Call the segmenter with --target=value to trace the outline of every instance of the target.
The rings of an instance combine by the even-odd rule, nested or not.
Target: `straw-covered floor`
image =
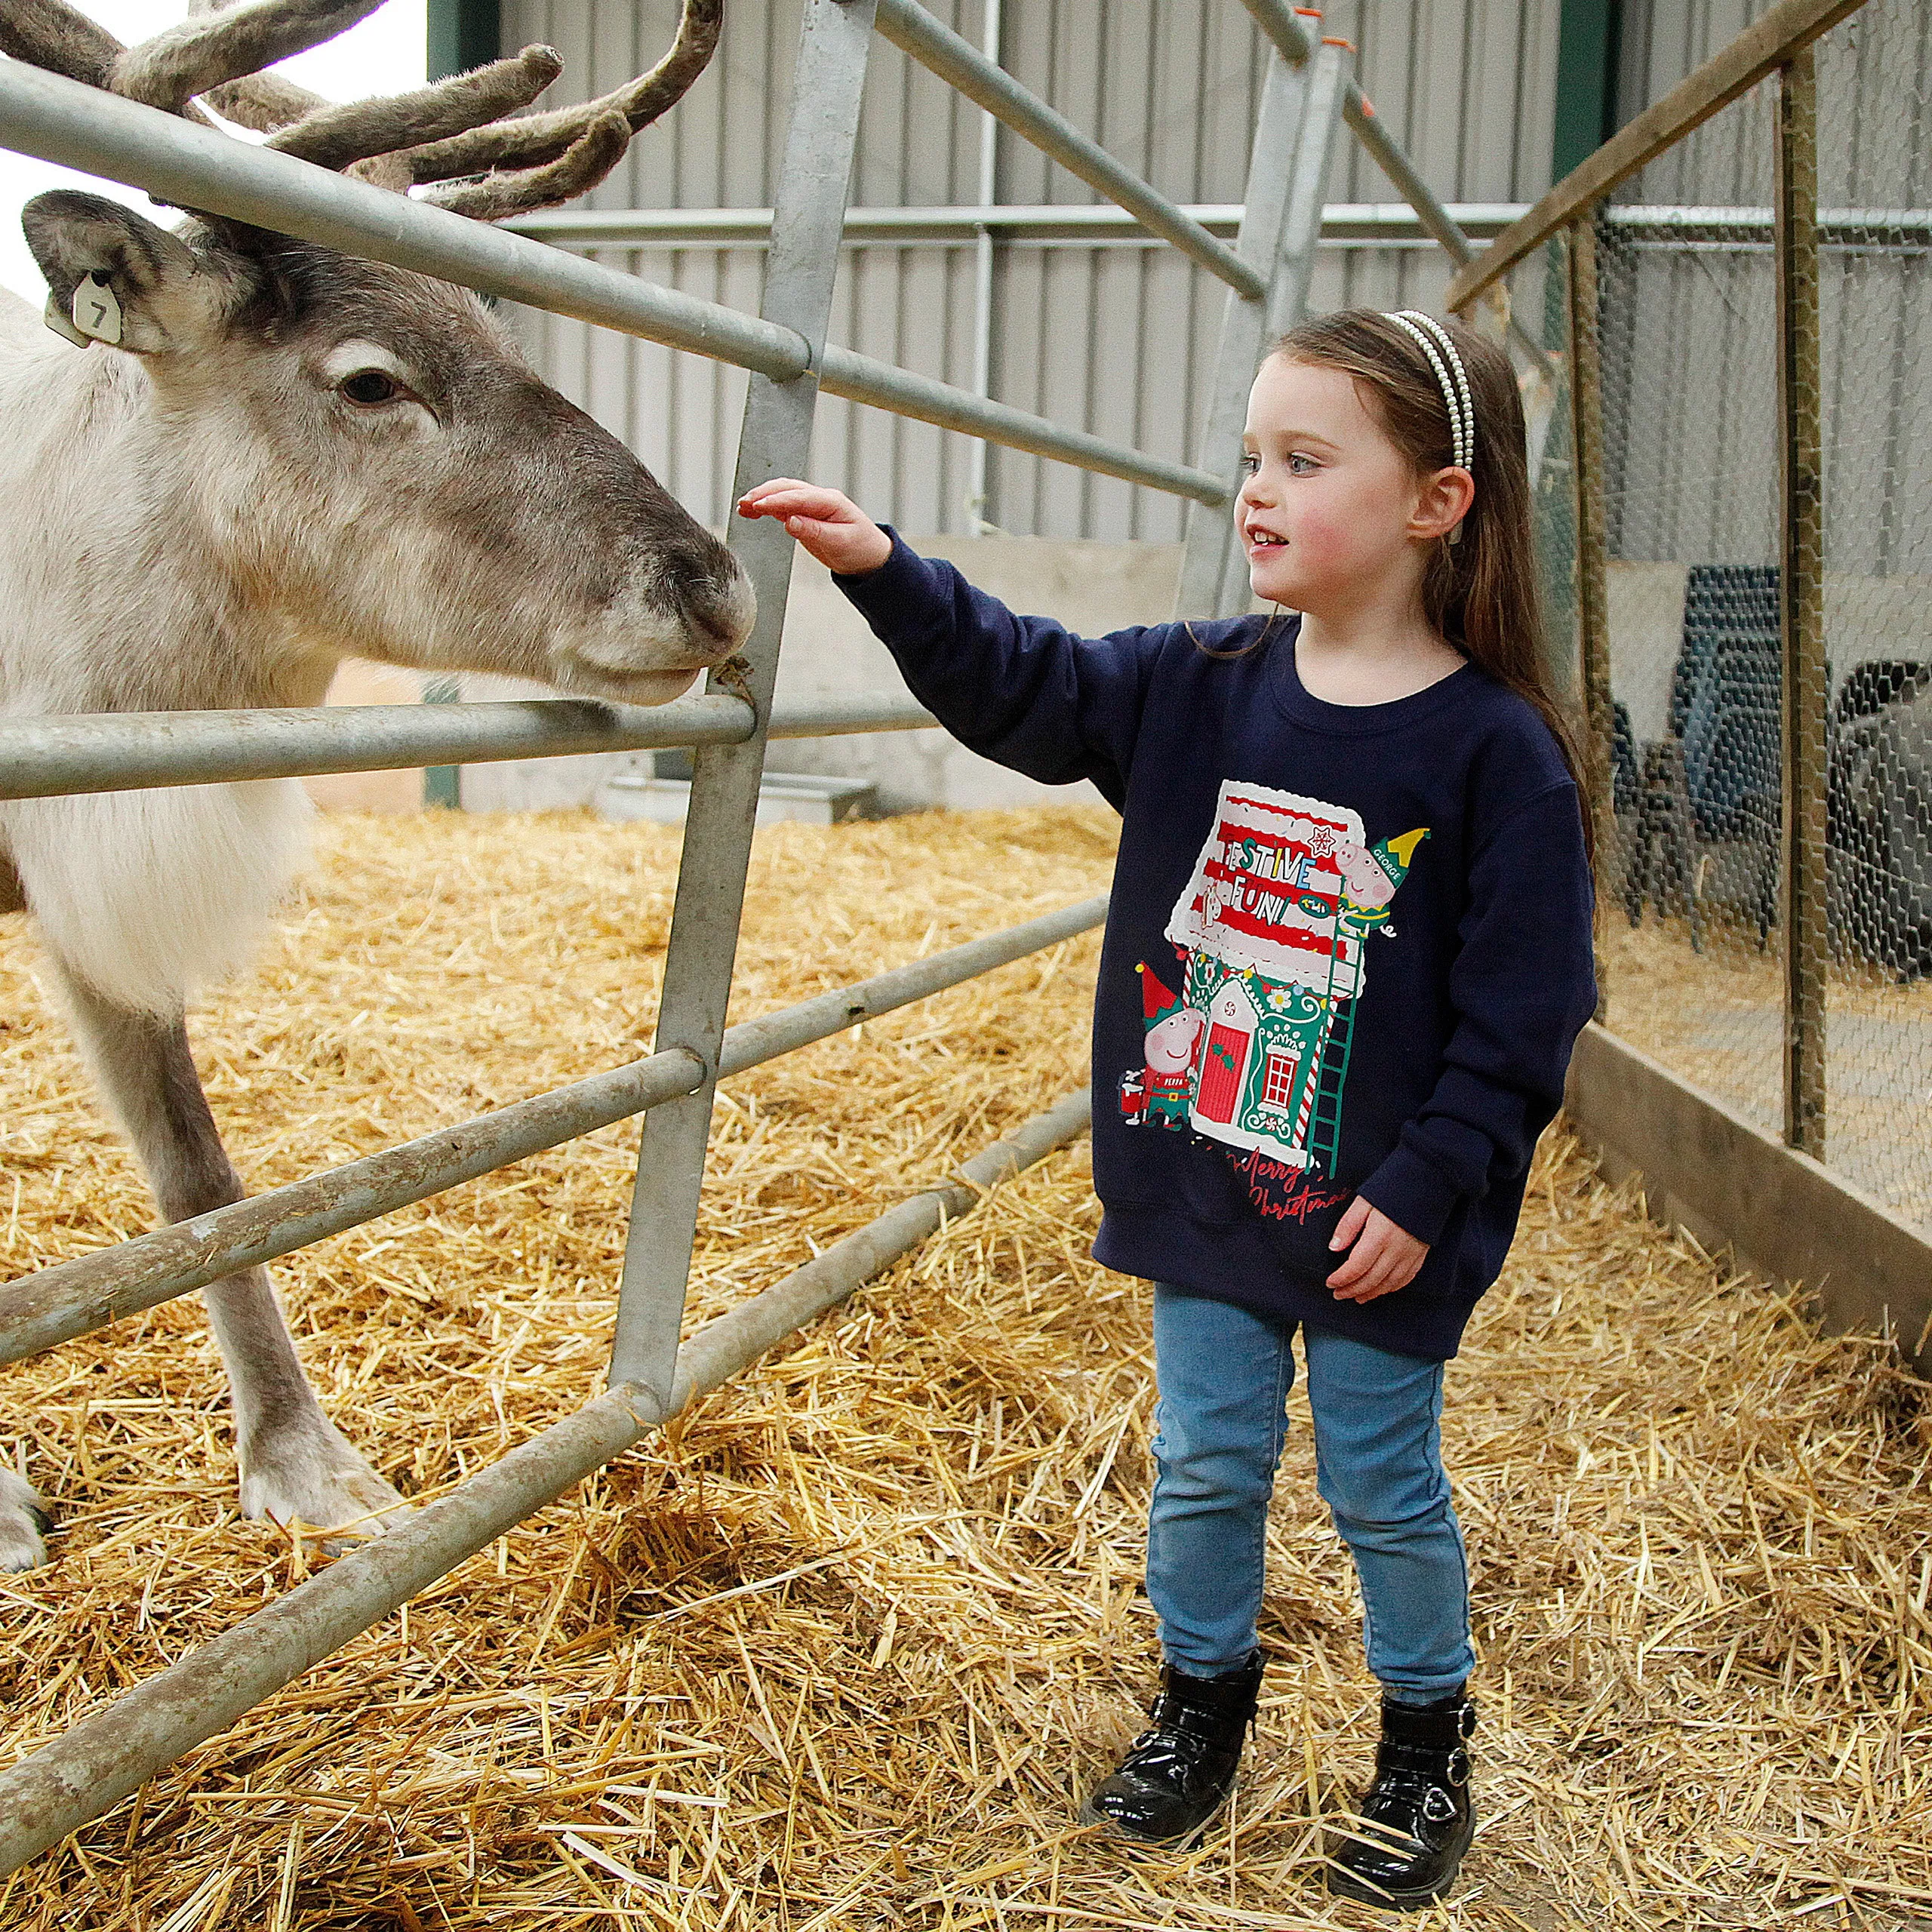
[[[1314,1496],[1306,1419],[1293,1435],[1275,1518],[1265,1638],[1273,1658],[1257,1746],[1235,1807],[1191,1858],[1130,1857],[1075,1826],[1074,1801],[1131,1730],[1150,1675],[1151,1617],[1137,1591],[1150,1408],[1147,1292],[1086,1258],[1094,1211],[1080,1147],[1023,1177],[801,1337],[0,1889],[8,1932],[607,1927],[774,1929],[1364,1927],[1386,1922],[1320,1890],[1319,1820],[1345,1807],[1367,1760],[1372,1709],[1347,1565]],[[1478,1929],[1932,1925],[1932,1494],[1924,1394],[1866,1342],[1820,1340],[1767,1288],[1660,1234],[1558,1141],[1538,1168],[1516,1254],[1454,1371],[1446,1434],[1476,1566],[1481,1832],[1457,1901],[1423,1922]],[[331,821],[318,871],[259,966],[195,1020],[215,1103],[251,1180],[266,1185],[631,1054],[648,1033],[675,857],[666,833],[580,817]],[[291,1583],[309,1559],[272,1529],[238,1521],[217,1366],[192,1300],[5,1372],[6,1423],[64,1521],[51,1567],[4,1581],[6,1753],[22,1752]],[[335,1416],[387,1473],[426,1494],[502,1453],[597,1386],[633,1134],[614,1130],[281,1264],[306,1355]],[[1091,940],[737,1080],[722,1110],[693,1300],[703,1315],[776,1278],[1081,1078]],[[1107,874],[1111,821],[1044,810],[761,834],[738,1010],[765,1009],[1088,892]],[[0,1229],[10,1273],[140,1229],[146,1201],[35,986],[31,943],[0,932],[6,1183]]]
[[[1705,921],[1697,946],[1681,917],[1660,919],[1654,910],[1633,930],[1619,908],[1607,923],[1611,1026],[1624,1038],[1773,1131],[1782,1121],[1783,965],[1780,934],[1774,930],[1762,944],[1750,921],[1721,912]],[[1903,980],[1868,961],[1842,952],[1826,962],[1827,1159],[1835,1168],[1924,1232],[1932,1235],[1932,1141],[1922,1131],[1900,1131],[1901,1119],[1921,1116],[1932,1092],[1932,978]]]

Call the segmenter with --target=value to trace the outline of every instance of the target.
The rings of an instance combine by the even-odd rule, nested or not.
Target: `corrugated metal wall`
[[[999,247],[993,305],[992,392],[1008,402],[1159,454],[1189,460],[1226,291],[1166,247],[1011,241]],[[1235,0],[1008,0],[1002,60],[1010,70],[1170,197],[1184,203],[1239,202],[1263,60],[1260,35]],[[1357,42],[1363,86],[1446,201],[1531,201],[1548,185],[1559,0],[1352,0],[1330,10],[1324,26]],[[646,132],[590,205],[605,208],[768,206],[786,119],[798,0],[732,0],[714,66],[666,122]],[[744,381],[735,371],[549,318],[529,317],[529,339],[547,376],[626,438],[692,510],[715,523],[724,517]],[[971,246],[848,247],[832,322],[833,340],[952,383],[970,384],[974,309]],[[857,205],[969,205],[977,200],[980,112],[882,42],[873,54],[854,189]],[[964,530],[971,445],[958,436],[827,398],[820,405],[813,472],[912,532]],[[1011,451],[992,453],[986,516],[1014,534],[1166,540],[1180,536],[1183,509],[1175,499]],[[549,41],[569,63],[557,98],[606,89],[654,61],[672,32],[677,0],[503,0],[505,44]],[[1446,276],[1433,248],[1324,250],[1313,291],[1315,306],[1434,305]],[[757,248],[695,247],[599,251],[609,264],[749,310],[756,307],[763,256]],[[1093,203],[1092,191],[1001,130],[996,199],[1006,205]],[[1394,193],[1345,133],[1331,200],[1386,202]],[[927,0],[933,11],[977,42],[980,0]]]

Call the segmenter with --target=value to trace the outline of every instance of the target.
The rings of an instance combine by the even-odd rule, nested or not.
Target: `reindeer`
[[[506,672],[603,700],[665,702],[746,636],[754,599],[737,562],[608,434],[538,380],[484,305],[463,290],[224,220],[192,214],[171,232],[104,198],[59,191],[29,202],[23,223],[49,286],[48,334],[24,304],[0,297],[0,715],[316,704],[346,654],[410,668]],[[245,955],[305,853],[305,795],[283,780],[0,804],[0,909],[33,916],[82,1051],[171,1220],[229,1204],[242,1192],[202,1093],[183,1019],[189,995]],[[673,104],[709,61],[722,0],[685,0],[676,43],[652,72],[583,107],[520,115],[561,69],[545,47],[397,97],[334,106],[260,69],[341,31],[382,0],[258,0],[195,17],[129,49],[60,0],[0,0],[0,52],[204,122],[198,100],[287,152],[370,180],[486,221],[570,198],[604,177],[636,131]],[[401,1501],[327,1418],[306,1378],[266,1270],[255,1268],[203,1291],[232,1391],[242,1507],[248,1517],[362,1535],[392,1521]],[[0,1568],[44,1561],[41,1501],[24,1479],[0,1469]]]

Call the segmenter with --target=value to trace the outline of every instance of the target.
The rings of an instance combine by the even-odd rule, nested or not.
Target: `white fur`
[[[299,781],[285,780],[14,801],[0,805],[0,825],[44,940],[76,975],[116,1004],[163,1015],[179,1012],[201,989],[246,962],[282,894],[307,858],[310,806]]]

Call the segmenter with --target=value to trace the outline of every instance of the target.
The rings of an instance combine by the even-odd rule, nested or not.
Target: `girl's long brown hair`
[[[1469,660],[1531,704],[1553,734],[1583,801],[1589,795],[1579,741],[1549,681],[1532,532],[1524,420],[1514,372],[1503,349],[1451,321],[1444,325],[1464,362],[1475,413],[1474,500],[1463,521],[1460,541],[1434,544],[1421,586],[1426,621]],[[1454,460],[1451,420],[1439,383],[1421,348],[1400,326],[1377,310],[1351,309],[1309,320],[1281,339],[1272,352],[1309,365],[1334,368],[1353,377],[1386,432],[1422,475],[1449,466]],[[1586,843],[1593,844],[1589,811],[1582,811]]]

